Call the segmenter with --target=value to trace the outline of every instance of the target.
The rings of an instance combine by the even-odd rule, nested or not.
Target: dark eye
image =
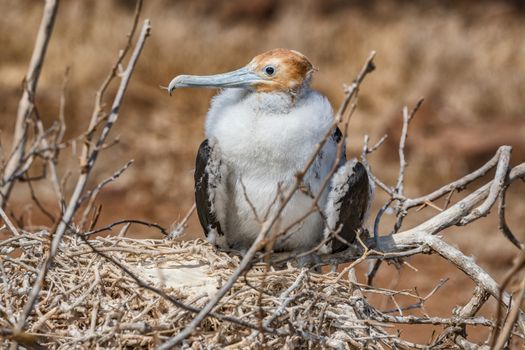
[[[266,66],[264,69],[264,71],[267,75],[272,76],[275,72],[275,68],[272,66]]]

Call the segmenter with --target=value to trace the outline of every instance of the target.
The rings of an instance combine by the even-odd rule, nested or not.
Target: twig
[[[129,82],[150,31],[150,22],[147,18],[144,22],[141,33],[127,67],[121,78],[121,82],[113,103],[110,114],[96,143],[96,147],[91,152],[88,156],[84,158],[87,162],[83,165],[83,169],[78,179],[73,193],[66,208],[65,212],[54,234],[50,252],[53,256],[55,254],[59,243],[67,227],[74,215],[79,205],[79,201],[84,191],[90,173],[99,153],[100,148],[104,143],[108,135],[111,128],[118,118],[119,114],[119,110]]]
[[[83,227],[87,219],[87,217],[95,201],[98,194],[103,187],[119,178],[133,163],[133,160],[129,160],[127,163],[114,173],[108,178],[104,180],[97,185],[91,190],[88,191],[81,196],[78,201],[80,203],[84,202],[85,200],[89,198],[88,202],[85,208],[80,221],[79,224],[80,227]]]
[[[442,187],[427,195],[412,199],[406,199],[403,204],[403,209],[407,210],[413,207],[418,206],[428,201],[432,202],[451,192],[456,190],[458,191],[464,189],[469,184],[488,173],[492,168],[498,164],[502,152],[506,151],[506,146],[502,146],[490,160],[481,167],[475,171],[453,182]]]
[[[498,220],[499,219],[498,227],[505,237],[519,249],[524,249],[524,245],[520,242],[512,232],[508,225],[506,221],[505,216],[506,200],[505,202],[506,195],[506,191],[509,186],[505,186],[501,191],[499,195]]]
[[[27,182],[31,197],[41,212],[49,219],[52,224],[54,223],[56,219],[44,206],[40,201],[36,195],[31,180],[27,181]]]
[[[7,215],[4,210],[0,207],[0,216],[8,228],[11,233],[15,236],[20,236],[20,234]]]
[[[13,142],[12,153],[7,163],[2,175],[4,182],[0,189],[0,208],[4,208],[15,181],[8,181],[18,170],[21,165],[21,161],[24,157],[25,145],[27,141],[27,124],[26,122],[33,110],[33,101],[36,91],[45,56],[54,25],[58,6],[58,0],[46,0],[42,19],[37,36],[30,63],[25,78],[24,89],[23,94],[18,106]]]
[[[488,196],[484,202],[461,220],[459,225],[465,225],[483,216],[487,215],[490,209],[496,201],[500,192],[504,189],[509,166],[511,147],[509,146],[501,146],[501,151],[496,170],[496,173],[491,185]]]
[[[82,172],[78,180],[73,194],[57,228],[54,233],[49,252],[47,257],[42,265],[39,269],[39,273],[34,284],[23,311],[19,318],[15,332],[18,333],[23,329],[26,319],[31,311],[37,299],[46,275],[58,250],[58,247],[65,232],[78,206],[78,200],[85,189],[90,171],[98,154],[98,150],[96,147],[91,154],[89,162]],[[145,41],[149,34],[150,26],[150,20],[145,20],[141,33],[134,51],[131,57],[114,100],[111,113],[99,138],[97,144],[103,144],[108,134],[111,127],[118,117],[119,109],[132,73],[142,50],[144,46]]]
[[[297,278],[292,285],[281,294],[279,298],[281,301],[280,305],[271,317],[270,317],[264,321],[264,326],[269,327],[272,322],[278,317],[282,315],[288,305],[293,299],[293,297],[290,297],[290,294],[297,289],[307,276],[308,269],[302,269],[300,273]]]
[[[404,194],[404,181],[405,171],[408,164],[405,158],[405,147],[406,141],[408,134],[408,127],[411,121],[422,104],[424,99],[419,99],[415,106],[410,114],[408,112],[408,107],[406,106],[403,107],[403,122],[402,133],[400,139],[398,151],[399,157],[399,173],[395,189],[398,195],[403,196]]]
[[[373,284],[373,280],[383,261],[383,260],[378,259],[371,262],[371,263],[369,266],[369,270],[366,275],[367,279],[367,285],[371,286]]]
[[[505,293],[505,289],[508,285],[513,277],[522,269],[525,267],[525,250],[521,250],[516,259],[512,267],[505,275],[502,282],[499,292],[499,298],[502,299]],[[494,348],[498,342],[503,341],[499,333],[499,328],[496,328],[492,336],[492,347]],[[498,325],[502,323],[503,313],[501,304],[498,304],[496,315],[496,324]],[[517,304],[519,309],[522,299],[520,298],[513,304]]]
[[[473,259],[467,257],[456,248],[446,243],[442,240],[434,236],[425,235],[423,241],[427,244],[441,256],[452,263],[469,277],[479,286],[481,286],[491,294],[495,298],[499,299],[500,294],[500,290],[498,285],[494,279],[473,261]],[[509,307],[511,298],[507,293],[503,293],[500,300],[505,306]]]
[[[124,224],[137,224],[149,227],[153,227],[159,230],[162,234],[167,235],[169,234],[165,228],[160,225],[156,223],[152,223],[140,220],[130,219],[123,219],[125,220],[120,220],[112,223],[101,228],[85,232],[82,236],[88,237],[105,231],[112,230],[116,226]]]
[[[394,200],[391,198],[380,208],[378,212],[374,221],[373,236],[375,243],[377,244],[379,237],[379,226],[381,219],[382,215],[386,212]]]
[[[521,280],[519,292],[517,294],[514,302],[511,308],[506,322],[497,339],[493,345],[493,350],[500,350],[504,348],[506,343],[509,341],[509,338],[521,311],[520,309],[521,303],[525,294],[525,278],[522,278]]]

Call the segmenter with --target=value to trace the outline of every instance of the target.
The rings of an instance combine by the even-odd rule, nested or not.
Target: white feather
[[[216,188],[215,208],[229,247],[241,250],[247,249],[261,230],[261,221],[267,212],[272,215],[279,205],[279,200],[275,201],[278,185],[280,183],[284,194],[293,183],[297,172],[303,169],[307,161],[332,124],[333,120],[332,108],[326,98],[313,90],[306,89],[299,95],[294,97],[285,93],[256,93],[238,89],[227,89],[214,97],[206,121],[206,137],[220,149],[220,156],[226,172],[224,186]],[[277,241],[276,250],[306,250],[316,245],[323,237],[323,223],[320,215],[316,213],[310,215],[301,225],[294,227],[293,232],[287,239]],[[331,138],[322,151],[322,157],[318,157],[305,178],[305,183],[314,195],[318,194],[322,181],[329,172],[336,158],[336,144]],[[283,229],[296,221],[311,208],[312,200],[308,195],[297,192],[286,207],[276,229]],[[321,207],[325,203],[328,190],[325,190],[320,201]],[[255,213],[247,201],[246,196],[255,209]],[[242,183],[246,190],[244,194]]]

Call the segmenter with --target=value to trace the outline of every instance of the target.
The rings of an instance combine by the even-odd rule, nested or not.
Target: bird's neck
[[[245,90],[234,92],[237,97],[236,103],[241,104],[250,109],[257,114],[287,115],[292,109],[302,102],[303,99],[307,96],[310,89],[307,85],[294,92],[283,91],[261,92]],[[222,94],[229,94],[231,93],[226,91]]]

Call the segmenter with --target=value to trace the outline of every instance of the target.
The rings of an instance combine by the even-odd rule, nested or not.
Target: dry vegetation
[[[131,82],[109,143],[118,138],[118,144],[102,154],[87,185],[92,186],[104,180],[131,158],[136,160],[130,169],[101,193],[99,226],[124,218],[151,220],[167,226],[181,218],[192,205],[193,180],[191,171],[195,152],[202,138],[203,118],[211,92],[182,91],[172,100],[158,88],[179,73],[209,73],[227,70],[243,64],[256,54],[272,47],[291,47],[305,53],[320,68],[313,85],[327,95],[336,107],[343,98],[342,84],[350,82],[371,49],[377,50],[377,72],[366,79],[349,132],[349,149],[355,155],[361,153],[363,134],[371,134],[372,144],[386,132],[391,137],[370,159],[374,171],[388,184],[396,183],[402,104],[413,105],[421,95],[426,100],[412,126],[405,150],[410,163],[406,176],[406,193],[414,198],[476,169],[492,157],[503,143],[513,146],[512,165],[525,161],[525,126],[523,113],[525,90],[525,25],[523,8],[512,2],[459,2],[452,5],[431,1],[424,6],[398,2],[291,1],[217,2],[203,0],[175,2],[162,1],[146,2],[142,14],[153,21],[153,30]],[[122,47],[133,15],[134,2],[118,1],[80,2],[62,2],[36,96],[37,110],[47,128],[57,119],[66,67],[70,67],[65,89],[66,140],[79,135],[88,128],[95,93],[114,61],[116,48]],[[16,110],[42,9],[32,1],[1,1],[0,6],[9,14],[0,21],[1,97],[0,124],[3,145],[10,145]],[[419,256],[407,261],[420,271],[394,264],[380,268],[374,283],[389,290],[410,290],[409,296],[430,294],[441,277],[451,279],[411,314],[451,319],[453,306],[466,304],[475,285],[457,269],[436,257]],[[447,232],[447,241],[458,245],[466,255],[470,255],[500,283],[518,251],[497,230],[497,215],[492,214],[459,231]],[[267,315],[279,308],[283,293],[293,285],[299,270],[269,271],[254,290],[237,284],[238,291],[258,300],[254,305],[268,305]],[[30,231],[53,224],[31,201],[27,183],[17,183],[6,211],[20,228]],[[157,320],[155,313],[167,305],[153,294],[141,302],[125,283],[119,298],[131,300],[137,313],[126,314],[118,320],[131,325],[142,314]],[[176,334],[191,317],[187,313],[153,331],[136,324],[129,327],[145,337],[125,336],[117,344],[159,344],[158,331]],[[525,238],[521,223],[525,220],[524,186],[517,181],[506,194],[510,204],[506,218],[520,240]],[[86,275],[91,266],[104,260],[91,254],[77,265],[69,283],[88,285],[85,278],[104,278],[109,285],[120,278],[131,284],[129,277],[116,277],[102,267],[100,274]],[[41,243],[45,234],[17,239],[28,247],[14,252],[27,255],[21,266],[28,272],[38,269],[46,251]],[[438,326],[399,326],[406,341],[441,344],[431,331],[448,329],[438,322]],[[67,295],[72,305],[55,318],[64,321],[77,317],[76,301],[89,304],[93,313],[95,303],[78,290]],[[35,191],[53,216],[59,213],[52,186],[35,184]],[[397,301],[389,293],[372,293],[366,300],[378,310],[395,309]],[[68,169],[78,169],[78,158],[68,149],[64,151],[57,171],[64,177]],[[308,274],[308,288],[316,287],[309,298],[322,297],[327,276]],[[8,269],[20,295],[28,293],[31,282],[26,275]],[[470,341],[483,342],[490,335],[490,327],[467,326]],[[405,227],[421,223],[437,213],[431,206],[406,220]],[[202,339],[222,344],[234,343],[243,339],[202,332]],[[496,305],[492,297],[479,314],[483,322],[495,317]],[[397,217],[385,214],[379,231],[387,234]],[[191,218],[185,239],[200,235],[195,219]],[[128,235],[156,237],[157,233],[132,227]],[[224,266],[224,281],[237,267],[238,261],[234,258]],[[86,249],[85,243],[67,238],[68,249]],[[94,328],[88,317],[75,324],[81,330]],[[41,312],[56,309],[56,301],[45,299]],[[320,316],[335,308],[336,304],[317,305]],[[339,287],[338,294],[356,297],[353,288]],[[108,334],[114,331],[112,310],[107,310]],[[57,285],[47,286],[52,294],[66,270],[56,270]],[[271,299],[259,295],[259,286],[273,292]],[[110,87],[107,101],[110,105],[119,84]],[[65,192],[71,193],[77,174],[65,184]],[[29,175],[39,175],[43,165],[36,162]],[[97,244],[117,246],[126,241],[101,241]],[[85,333],[84,344],[101,338]],[[364,283],[362,266],[357,268],[357,280]],[[491,172],[485,180],[472,183],[474,189],[494,176]],[[379,194],[376,212],[388,196]],[[220,311],[238,316],[238,311],[222,307]],[[210,256],[206,246],[195,256]],[[61,339],[65,347],[78,339]],[[453,197],[454,203],[466,196],[462,193]],[[415,303],[400,296],[404,306]],[[213,324],[206,323],[204,330],[214,331]],[[124,254],[121,259],[141,260]],[[332,336],[339,326],[335,326],[327,335]],[[306,305],[295,299],[299,309]],[[519,286],[510,287],[511,292],[520,290]],[[354,335],[362,342],[366,335]],[[297,317],[294,322],[310,322]],[[288,343],[298,339],[281,338]],[[104,288],[98,281],[94,288]]]

